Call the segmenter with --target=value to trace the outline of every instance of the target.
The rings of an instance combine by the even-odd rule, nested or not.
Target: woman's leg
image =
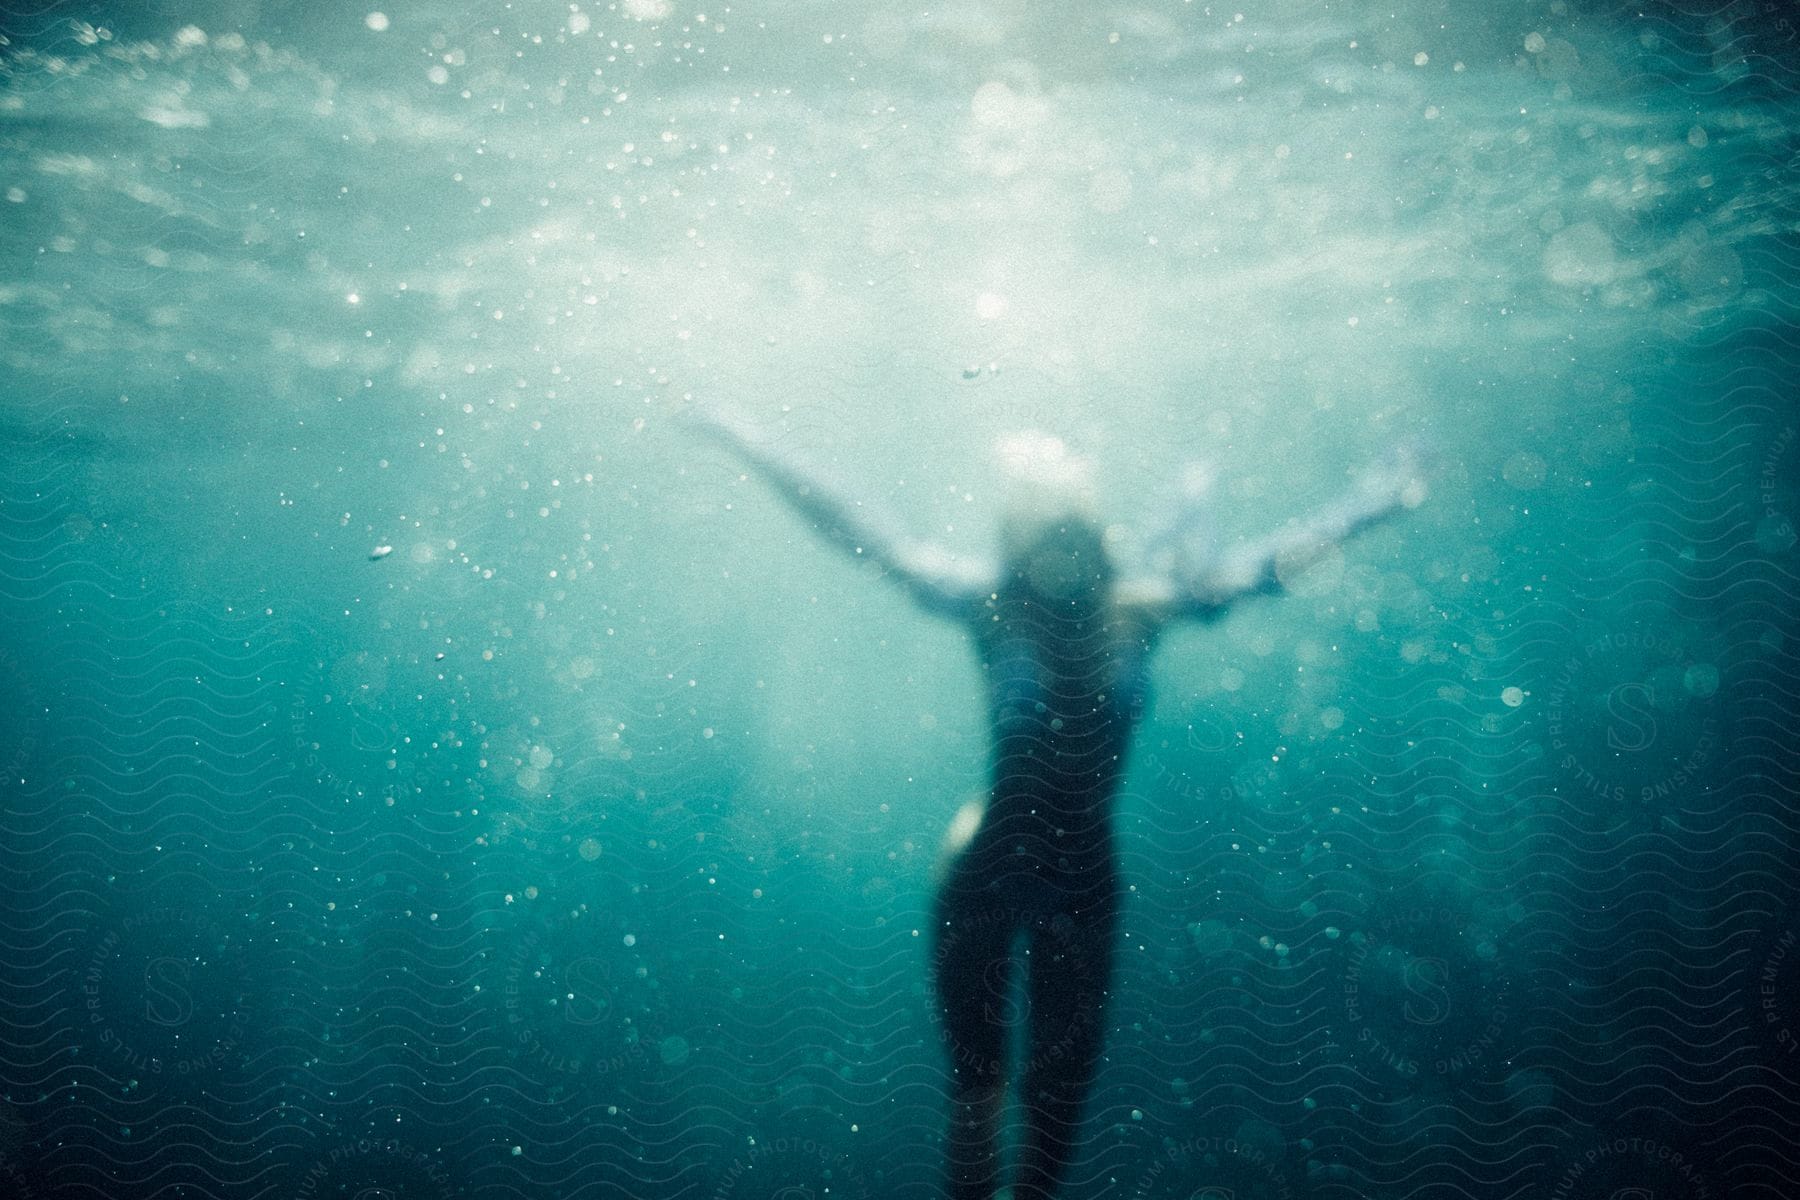
[[[1002,1058],[1017,1001],[1007,993],[1012,975],[1012,942],[1020,927],[1018,913],[994,906],[976,885],[963,861],[950,871],[938,901],[933,981],[948,1052],[952,1086],[948,1158],[948,1193],[952,1200],[991,1200],[998,1186],[999,1160],[998,1137],[1006,1084]]]
[[[1016,1200],[1050,1200],[1076,1153],[1083,1108],[1104,1047],[1105,1009],[1111,974],[1118,902],[1108,887],[1091,907],[1036,923],[1031,931],[1028,972],[1030,1007],[1030,1043],[1020,1092],[1027,1123],[1015,1192]]]

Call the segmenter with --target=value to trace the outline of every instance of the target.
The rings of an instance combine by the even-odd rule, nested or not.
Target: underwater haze
[[[941,1194],[949,1065],[927,981],[933,874],[946,827],[989,770],[981,676],[964,636],[828,545],[739,459],[682,422],[692,409],[727,410],[959,555],[992,554],[1003,501],[996,438],[1041,429],[1092,457],[1110,547],[1131,562],[1172,504],[1196,506],[1196,554],[1273,530],[1406,446],[1425,464],[1424,502],[1282,578],[1283,591],[1162,639],[1116,814],[1126,894],[1101,1063],[1064,1197],[1247,1200],[1787,1197],[1800,1185],[1800,754],[1800,404],[1800,14],[1780,2],[977,2],[932,6],[684,1],[47,3],[0,19],[0,1188],[17,1197],[928,1199]]]

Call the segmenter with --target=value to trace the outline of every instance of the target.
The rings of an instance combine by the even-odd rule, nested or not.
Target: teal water
[[[1793,1179],[1796,889],[1796,292],[1800,46],[1781,6],[1199,4],[706,7],[691,2],[283,7],[52,5],[0,22],[0,574],[1,956],[0,1169],[22,1195],[934,1196],[946,1070],[926,988],[924,932],[938,842],[987,763],[980,677],[964,637],[816,539],[745,466],[676,421],[691,404],[731,407],[959,554],[994,551],[998,435],[1039,427],[1092,454],[1115,545],[1130,554],[1196,464],[1215,473],[1211,537],[1225,545],[1307,512],[1401,443],[1425,452],[1429,498],[1220,622],[1165,637],[1117,817],[1129,893],[1103,1063],[1069,1197],[1783,1196]]]

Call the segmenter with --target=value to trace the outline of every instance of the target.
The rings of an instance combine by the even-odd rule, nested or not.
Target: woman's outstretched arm
[[[1157,577],[1123,582],[1120,601],[1156,623],[1173,619],[1213,619],[1223,614],[1236,601],[1247,596],[1276,592],[1282,588],[1282,576],[1299,573],[1334,546],[1390,516],[1424,501],[1424,481],[1410,453],[1402,453],[1391,463],[1369,470],[1351,489],[1327,505],[1267,535],[1222,552],[1216,559],[1184,577]]]
[[[927,610],[943,615],[968,618],[991,592],[995,582],[993,573],[927,542],[912,538],[891,516],[850,497],[815,471],[798,463],[761,432],[733,414],[707,409],[690,409],[683,417],[691,426],[724,442],[749,462],[819,534],[855,558],[880,564]]]

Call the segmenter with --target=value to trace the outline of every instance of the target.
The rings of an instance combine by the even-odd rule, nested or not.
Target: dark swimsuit
[[[1049,606],[1023,606],[1003,622],[982,611],[974,629],[986,676],[993,733],[991,793],[981,824],[953,861],[938,899],[934,977],[958,1098],[952,1141],[950,1191],[955,1200],[985,1200],[996,1186],[992,1107],[1006,1077],[1002,1061],[1018,1007],[1010,992],[1023,944],[1029,1015],[1020,1097],[1033,1114],[1019,1164],[1021,1195],[1046,1194],[1064,1174],[1075,1149],[1080,1112],[1100,1057],[1121,893],[1112,832],[1112,810],[1132,733],[1148,702],[1149,637],[1117,620],[1060,618]]]

